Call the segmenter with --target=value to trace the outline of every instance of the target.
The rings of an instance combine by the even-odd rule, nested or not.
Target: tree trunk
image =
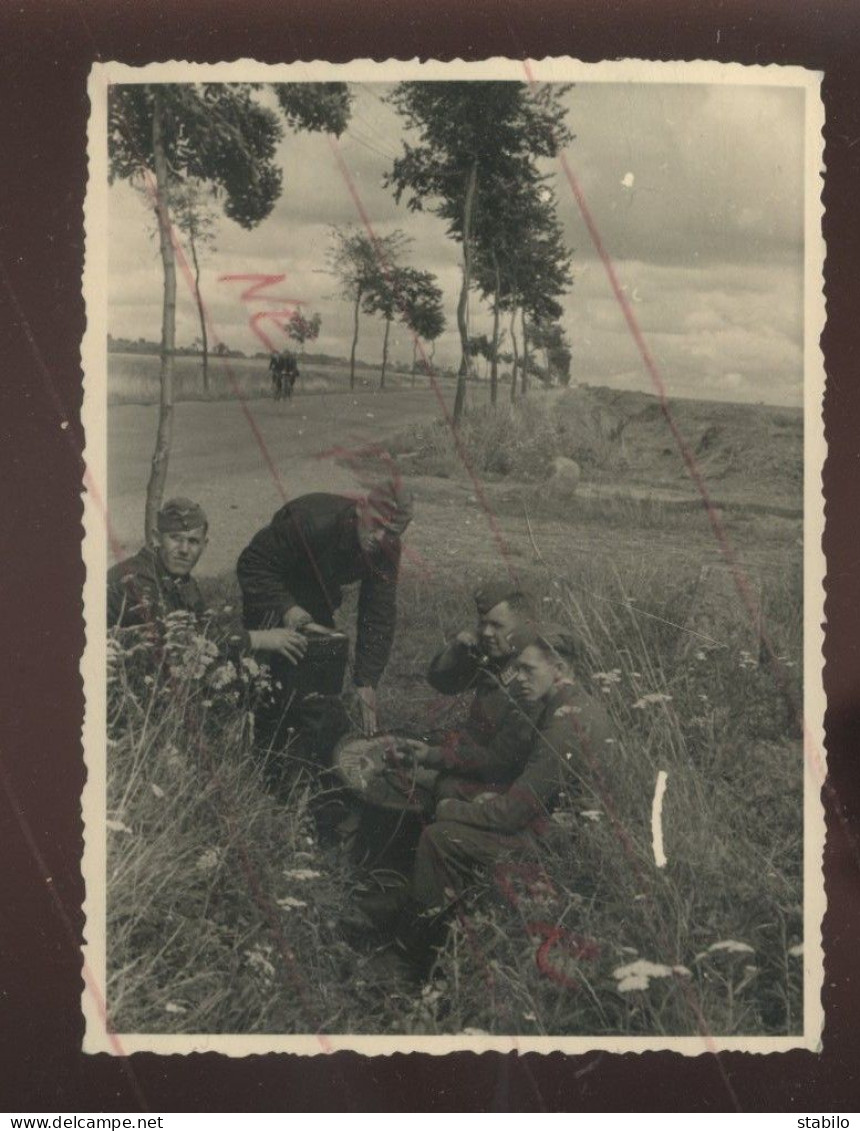
[[[493,260],[495,271],[495,290],[493,310],[493,329],[490,382],[491,405],[496,406],[498,394],[498,357],[501,279],[497,255],[493,248]]]
[[[380,381],[380,389],[385,388],[385,380],[388,356],[388,347],[391,319],[385,318],[385,328],[383,344],[382,367]]]
[[[359,322],[360,304],[362,296],[362,290],[359,285],[356,296],[354,311],[354,330],[350,358],[350,390],[354,389],[355,381],[355,362],[356,350],[359,333]]]
[[[528,369],[529,354],[528,351],[528,340],[526,328],[526,313],[524,307],[521,312],[521,322],[523,341],[523,357],[521,375],[521,393],[523,396],[527,395],[529,382]]]
[[[416,334],[413,338],[413,353],[411,375],[411,385],[413,389],[415,387],[416,379],[417,356],[418,342],[418,338]]]
[[[472,216],[477,179],[477,157],[471,165],[467,182],[464,206],[463,235],[463,254],[464,258],[463,279],[457,310],[457,321],[461,340],[462,358],[461,367],[457,385],[453,415],[453,422],[455,426],[459,423],[465,403],[466,383],[471,370],[466,312],[471,279],[472,254],[471,243]]]
[[[173,412],[173,378],[175,341],[176,285],[175,259],[168,202],[168,167],[163,140],[163,103],[157,85],[153,93],[153,120],[152,133],[156,188],[156,212],[158,220],[160,250],[163,268],[163,300],[160,360],[160,397],[157,433],[146,497],[145,522],[145,537],[147,545],[151,544],[157,529],[157,517],[163,498],[166,483],[172,436]]]
[[[510,332],[512,341],[513,363],[511,377],[511,382],[510,399],[512,404],[516,402],[517,396],[517,377],[519,365],[519,360],[518,345],[515,330],[516,317],[517,309],[515,298],[511,314]]]
[[[203,389],[204,395],[209,395],[208,350],[208,343],[205,313],[200,290],[200,270],[193,230],[188,234],[195,273],[195,297],[201,329],[202,353],[202,367]]]

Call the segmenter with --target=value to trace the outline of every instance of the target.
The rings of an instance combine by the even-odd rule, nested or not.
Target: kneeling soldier
[[[197,583],[192,574],[208,543],[208,520],[201,506],[187,498],[169,499],[159,510],[153,543],[107,570],[107,628],[130,628],[153,624],[174,612],[188,612],[201,619],[205,612],[205,603]],[[272,630],[237,631],[232,641],[240,651],[255,650],[281,655],[294,664],[300,660],[306,648],[306,640],[296,631],[280,628]]]

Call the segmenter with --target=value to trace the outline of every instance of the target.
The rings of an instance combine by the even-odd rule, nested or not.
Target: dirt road
[[[213,574],[232,568],[242,547],[286,499],[314,490],[355,490],[358,481],[328,453],[335,447],[350,450],[385,440],[414,422],[435,419],[441,410],[431,390],[416,390],[298,395],[287,405],[267,400],[181,403],[175,409],[174,436],[166,496],[184,494],[201,502],[211,519],[210,544],[200,571]],[[122,405],[108,409],[108,500],[112,533],[128,554],[141,544],[145,493],[158,413],[154,406]]]

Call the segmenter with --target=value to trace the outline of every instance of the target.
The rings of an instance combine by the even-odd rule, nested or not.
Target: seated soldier
[[[429,958],[433,918],[454,904],[477,868],[491,869],[516,852],[518,857],[536,850],[547,831],[549,819],[561,793],[576,790],[577,779],[592,777],[592,768],[613,733],[602,706],[590,698],[573,677],[571,663],[575,643],[568,631],[549,625],[540,631],[530,630],[514,638],[518,653],[515,663],[517,681],[526,700],[539,709],[527,757],[519,775],[503,792],[486,792],[469,801],[450,797],[441,799],[436,808],[435,822],[424,829],[419,842],[410,888],[410,899],[401,911],[397,934],[398,945],[419,964]]]
[[[423,766],[440,770],[435,789],[436,798],[457,797],[466,799],[489,788],[505,786],[518,777],[531,744],[533,708],[517,693],[511,636],[526,629],[532,620],[531,603],[516,582],[506,579],[483,584],[474,595],[478,618],[477,631],[463,630],[433,659],[428,674],[428,682],[443,694],[474,692],[463,727],[446,733],[441,744],[430,748],[418,758]]]
[[[483,583],[474,594],[478,619],[477,628],[460,631],[431,661],[427,681],[443,695],[470,695],[467,714],[461,725],[433,738],[432,742],[402,742],[388,753],[389,766],[368,779],[365,794],[368,806],[363,810],[360,843],[365,846],[378,842],[388,845],[383,862],[389,873],[399,873],[406,888],[421,827],[418,817],[404,818],[404,813],[422,811],[431,818],[441,798],[451,797],[468,800],[484,792],[504,789],[522,772],[534,734],[534,708],[516,691],[511,634],[524,631],[532,622],[531,603],[515,581],[505,578]],[[354,926],[369,931],[383,926],[397,910],[402,891],[358,899],[351,920]],[[379,810],[384,803],[392,810],[388,817]],[[405,810],[397,812],[397,798],[401,798]]]
[[[109,569],[107,576],[107,627],[130,628],[155,623],[171,613],[185,610],[200,619],[205,612],[205,604],[198,585],[192,574],[206,547],[208,540],[208,521],[202,507],[188,498],[168,499],[158,512],[156,532],[152,544]],[[306,642],[300,633],[284,628],[247,631],[237,628],[232,633],[232,642],[241,650],[257,650],[281,655],[296,664],[305,652]]]

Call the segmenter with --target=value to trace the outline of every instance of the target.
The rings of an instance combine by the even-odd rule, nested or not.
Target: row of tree
[[[549,372],[551,351],[563,361],[565,347],[559,298],[570,284],[570,255],[563,242],[554,193],[537,166],[540,159],[554,156],[571,139],[561,99],[567,87],[528,87],[516,82],[405,82],[388,97],[415,141],[406,143],[383,180],[410,211],[430,210],[446,222],[448,235],[461,245],[463,271],[456,318],[462,347],[453,421],[459,423],[476,354],[466,315],[473,287],[493,309],[493,333],[483,350],[490,367],[491,400],[497,401],[502,315],[508,315],[514,365],[511,396],[527,392],[531,347],[543,342]],[[250,229],[269,215],[282,189],[283,172],[274,159],[284,128],[342,134],[351,114],[351,95],[345,83],[271,84],[276,110],[259,98],[261,84],[114,84],[109,95],[109,176],[142,185],[156,217],[163,276],[159,422],[146,503],[146,538],[152,534],[166,479],[172,433],[176,306],[176,225],[187,237],[194,273],[203,354],[208,354],[208,330],[199,285],[201,249],[212,242],[214,217],[204,202],[217,201],[227,217]],[[342,295],[355,305],[350,381],[353,385],[360,313],[380,315],[385,321],[381,383],[385,381],[391,323],[400,320],[414,336],[414,366],[420,352],[427,368],[422,342],[434,342],[445,326],[441,292],[433,275],[401,262],[410,241],[400,230],[381,238],[355,230],[335,230],[328,267],[340,279]],[[310,341],[320,325],[299,315]]]

